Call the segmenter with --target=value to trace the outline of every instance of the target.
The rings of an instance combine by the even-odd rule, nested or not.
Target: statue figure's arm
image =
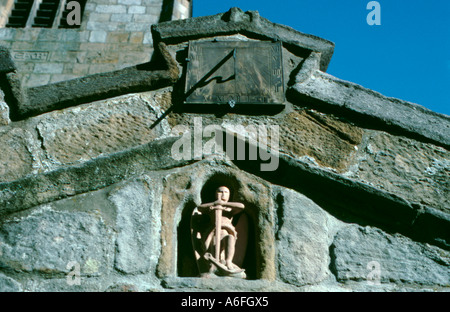
[[[227,209],[227,211],[231,211],[234,214],[236,214],[240,212],[245,208],[244,204],[236,202],[226,202],[221,205],[229,209]]]
[[[211,207],[215,205],[215,203],[213,202],[209,203],[205,203],[198,206],[197,207],[198,210],[202,213],[207,213],[209,212]]]
[[[245,208],[244,204],[235,202],[226,202],[219,200],[217,200],[217,201],[209,203],[202,204],[197,207],[200,212],[202,213],[206,213],[212,210],[213,206],[216,209],[221,209],[229,212],[232,211],[234,215],[235,214],[236,214]]]

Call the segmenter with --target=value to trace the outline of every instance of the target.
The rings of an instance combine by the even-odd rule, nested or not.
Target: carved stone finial
[[[16,70],[16,67],[14,62],[9,51],[6,47],[0,46],[0,74],[5,74]]]
[[[243,21],[245,13],[239,8],[235,7],[231,8],[230,8],[229,12],[228,10],[229,16],[229,21],[234,22],[239,22]]]

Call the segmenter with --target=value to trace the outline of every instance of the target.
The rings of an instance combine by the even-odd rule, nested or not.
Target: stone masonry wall
[[[152,53],[152,39],[150,26],[160,21],[161,14],[167,1],[159,0],[87,0],[80,28],[74,29],[18,28],[0,28],[0,45],[10,49],[13,58],[19,71],[22,86],[32,87],[66,80],[91,74],[116,70],[132,65],[148,62]],[[190,17],[189,1],[174,1],[172,19]]]
[[[0,158],[0,211],[2,215],[0,231],[0,291],[181,291],[185,290],[304,291],[447,291],[449,286],[449,251],[431,244],[415,241],[403,234],[380,230],[367,218],[360,219],[345,213],[337,213],[329,203],[318,203],[321,196],[312,199],[299,192],[303,185],[313,183],[299,178],[294,165],[289,170],[292,179],[301,181],[292,188],[278,185],[240,169],[232,162],[217,155],[206,155],[199,161],[176,161],[170,155],[171,147],[179,137],[174,137],[174,127],[179,124],[189,125],[197,114],[175,114],[151,128],[172,103],[172,88],[126,95],[45,114],[0,127],[0,140],[5,149]],[[280,152],[285,155],[289,150],[296,161],[309,163],[324,175],[339,172],[345,178],[356,164],[361,168],[354,178],[365,183],[388,183],[392,176],[388,171],[402,171],[409,173],[409,180],[435,179],[425,170],[414,170],[415,166],[404,156],[416,149],[415,164],[432,166],[433,158],[429,157],[438,147],[411,140],[410,144],[398,145],[390,135],[352,126],[346,128],[344,123],[332,115],[322,115],[320,121],[311,117],[318,113],[297,108],[270,118],[230,115],[219,118],[212,115],[201,115],[204,125],[218,124],[225,128],[243,124],[291,125],[281,128]],[[255,232],[254,271],[249,280],[234,280],[232,288],[220,279],[199,279],[185,268],[196,266],[189,254],[189,231],[185,226],[190,206],[200,201],[201,188],[213,177],[235,180],[236,201],[244,202],[256,228]],[[448,206],[445,202],[439,202],[439,193],[448,190],[445,184],[435,182],[436,193],[423,191],[408,195],[412,201],[424,201],[430,198],[430,205],[445,212]],[[382,158],[381,149],[403,159],[402,167],[370,159],[374,157]],[[408,198],[406,189],[393,180],[391,189]],[[376,179],[366,175],[373,165],[375,173],[381,169],[386,173]],[[355,141],[351,144],[342,139],[342,133],[355,136]],[[448,151],[442,150],[434,158],[448,158]],[[335,156],[349,161],[342,163],[332,161]],[[295,147],[297,138],[302,138],[303,146]],[[370,272],[378,272],[373,264],[379,265],[379,275],[372,276]],[[312,150],[314,146],[323,149],[322,153]],[[360,213],[364,214],[365,206],[360,206]],[[343,199],[351,194],[341,194]]]
[[[0,291],[352,291],[449,291],[450,283],[450,186],[449,117],[433,113],[396,99],[388,98],[324,73],[317,50],[327,51],[321,42],[308,54],[293,48],[296,42],[311,42],[310,38],[270,23],[253,12],[232,11],[216,16],[157,24],[153,29],[157,67],[123,70],[17,92],[14,80],[16,72],[7,52],[0,50],[0,82],[0,278]],[[262,35],[275,34],[283,39],[284,80],[289,93],[283,110],[270,114],[241,114],[226,107],[221,111],[192,111],[180,105],[183,69],[189,41],[257,41]],[[199,278],[190,235],[191,217],[195,207],[206,200],[205,193],[218,183],[230,186],[233,201],[243,203],[248,225],[249,248],[243,263],[248,279]],[[206,147],[215,141],[205,132],[208,125],[230,134],[220,147],[229,153],[228,138],[241,137],[248,152],[261,127],[270,130],[258,159],[244,159]],[[269,148],[277,165],[274,171],[260,170]],[[189,154],[186,158],[175,157],[174,151],[181,141]],[[9,108],[13,109],[17,105],[15,118],[8,119]],[[78,99],[80,91],[91,94],[90,98]],[[279,141],[271,139],[277,136],[271,129],[279,129]],[[66,103],[49,105],[55,98]],[[91,86],[107,95],[91,92]],[[331,111],[327,106],[343,104]],[[201,157],[193,156],[199,146]]]

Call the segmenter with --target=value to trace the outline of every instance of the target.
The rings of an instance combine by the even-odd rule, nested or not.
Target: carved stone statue
[[[191,225],[193,245],[196,256],[199,269],[201,276],[207,277],[213,274],[224,276],[231,276],[245,278],[245,270],[238,267],[233,261],[235,254],[238,235],[236,228],[233,224],[233,217],[242,211],[244,207],[243,203],[233,202],[229,202],[230,195],[230,191],[226,186],[221,186],[216,191],[216,201],[199,205],[194,211],[192,216]]]

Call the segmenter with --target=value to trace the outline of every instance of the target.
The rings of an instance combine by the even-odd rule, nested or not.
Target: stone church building
[[[391,98],[326,73],[335,43],[267,20],[256,11],[244,12],[236,7],[217,15],[192,18],[192,0],[80,0],[82,16],[80,25],[68,25],[66,1],[32,0],[0,0],[0,287],[0,291],[153,291],[158,292],[191,291],[448,291],[450,286],[450,117],[399,99]]]

